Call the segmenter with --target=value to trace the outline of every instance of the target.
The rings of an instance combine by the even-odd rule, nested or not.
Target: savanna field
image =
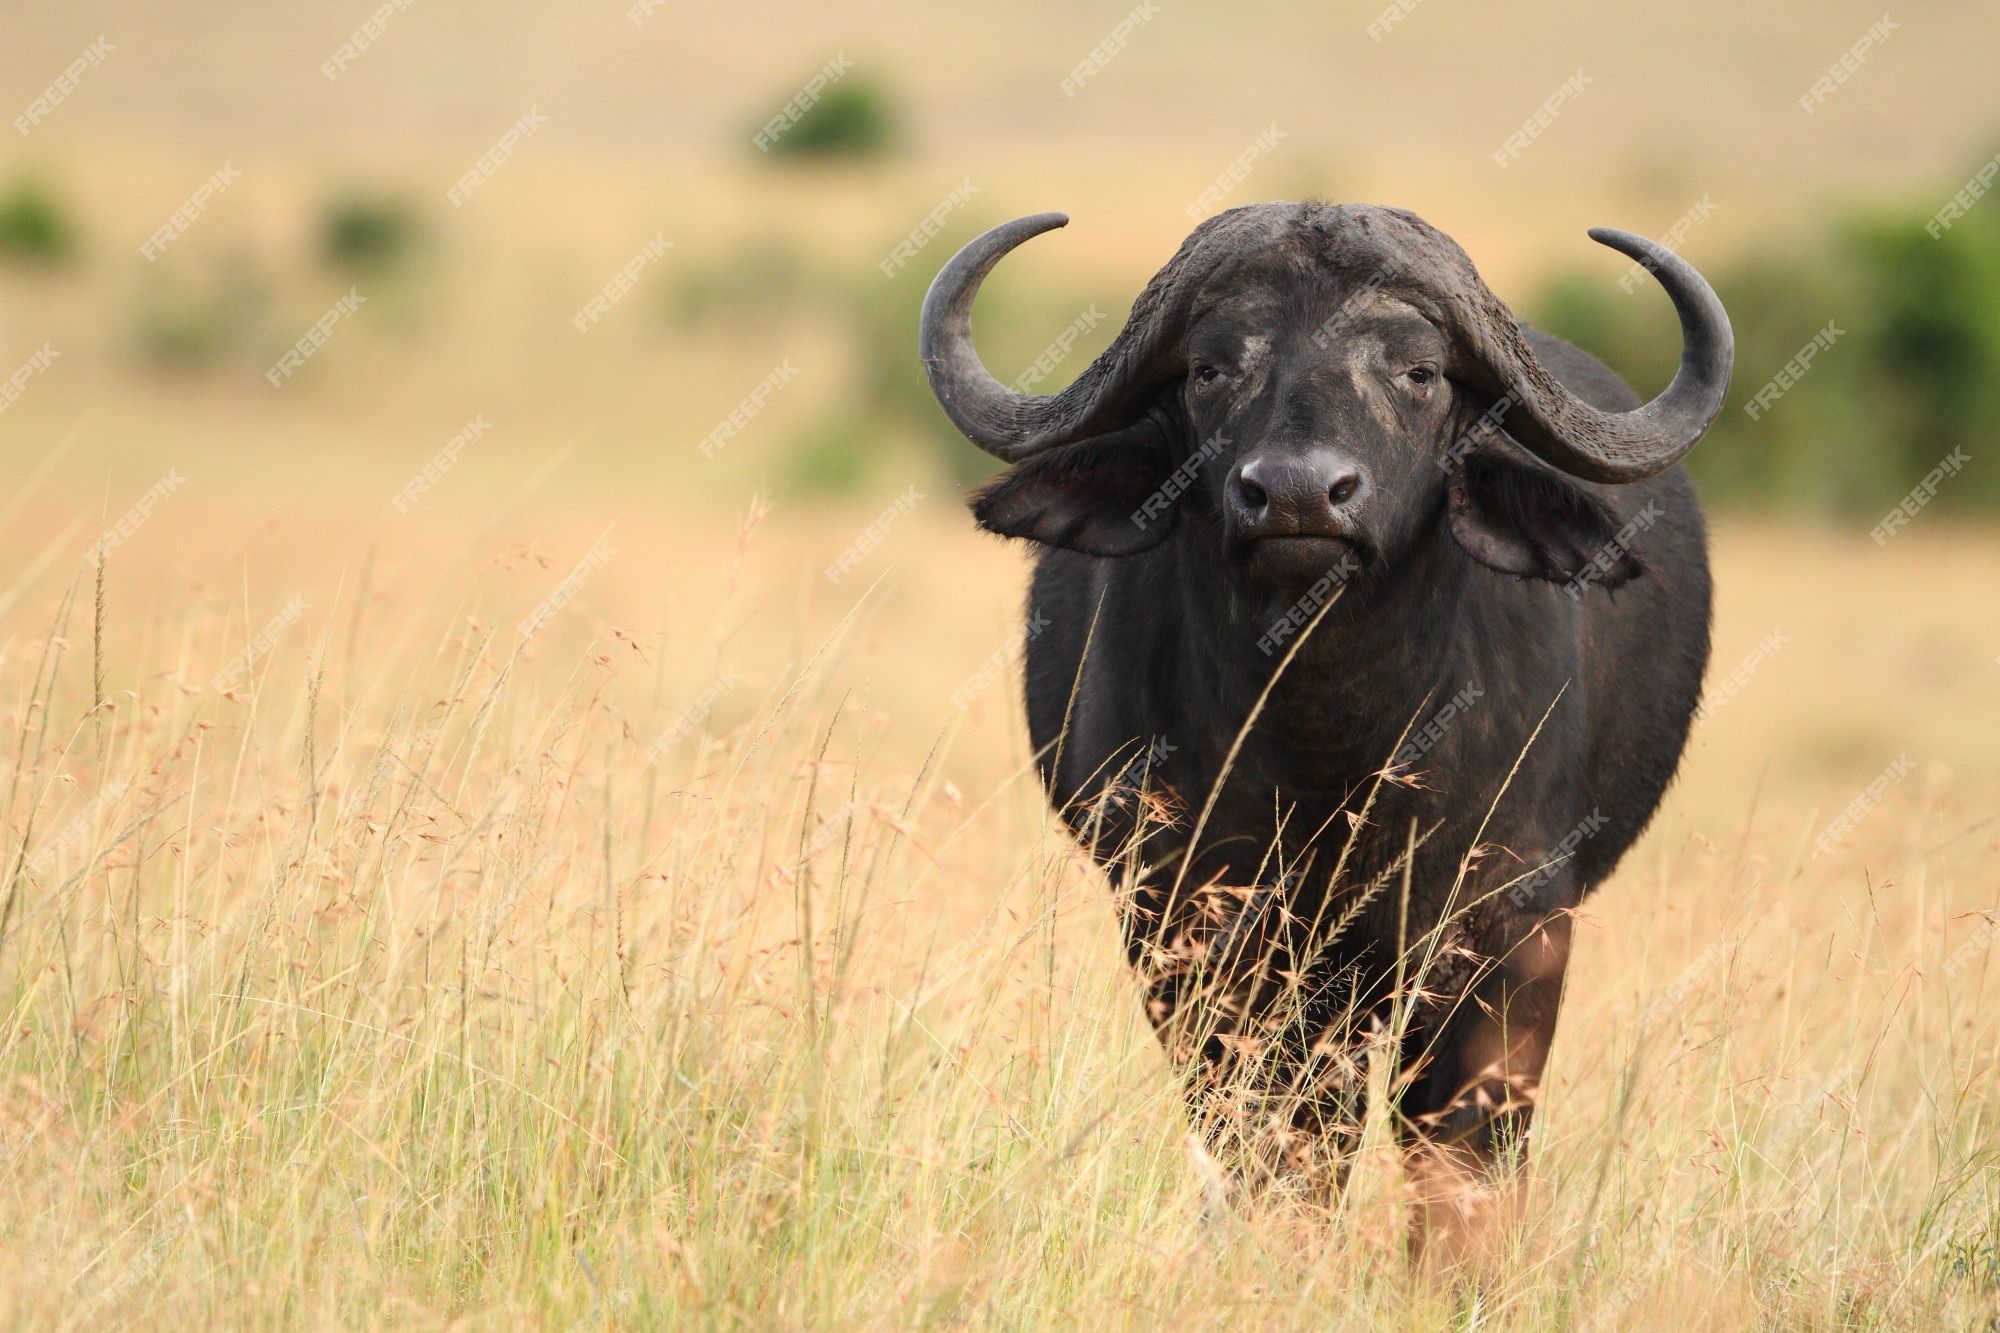
[[[2000,560],[1979,366],[1937,352],[1968,320],[1997,361],[2000,230],[1930,248],[1920,224],[1992,150],[1991,15],[1915,16],[1811,117],[1791,103],[1880,13],[1737,12],[1704,0],[1666,29],[1622,32],[1565,3],[1532,20],[1412,6],[1377,40],[1375,4],[1308,21],[1272,4],[1226,19],[1163,7],[1079,98],[1056,84],[1128,8],[982,13],[947,31],[924,6],[884,2],[812,13],[408,6],[337,80],[319,67],[366,15],[334,12],[273,30],[217,4],[23,19],[5,72],[23,105],[104,27],[114,49],[0,164],[0,379],[32,367],[0,408],[0,1323],[12,1328],[2000,1328]],[[1491,1272],[1457,1286],[1413,1274],[1396,1126],[1378,1114],[1332,1216],[1280,1201],[1214,1216],[1177,1087],[1124,961],[1109,887],[1045,810],[1020,713],[1026,553],[975,532],[959,501],[984,464],[945,428],[915,374],[915,303],[955,247],[1001,217],[1063,207],[1076,222],[1013,259],[979,306],[979,345],[996,372],[1061,384],[1100,348],[1213,190],[1227,203],[1310,195],[1411,205],[1460,239],[1501,294],[1660,388],[1669,307],[1581,235],[1595,222],[1682,236],[1741,330],[1735,398],[1695,472],[1712,489],[1718,609],[1705,712],[1653,827],[1583,912],[1520,1211]],[[773,165],[747,143],[769,111],[840,50],[903,108],[900,147],[876,161]],[[1893,232],[1919,261],[1897,307],[1820,277]],[[1594,80],[1544,137],[1503,170],[1490,154],[1581,61]],[[548,119],[463,205],[446,190],[529,110]],[[1824,362],[1756,415],[1741,406],[1831,319]],[[1881,542],[1870,529],[1952,447],[1971,458]],[[141,250],[196,186],[236,172],[155,258]],[[1898,447],[1831,458],[1877,412]],[[274,380],[282,355],[348,298],[318,346]],[[1218,184],[1262,135],[1249,175]]]
[[[1048,1322],[1434,1326],[1470,1311],[1405,1277],[1399,1168],[1379,1124],[1334,1226],[1277,1214],[1204,1227],[1178,1096],[1123,967],[1106,887],[1050,825],[1024,761],[1010,659],[1020,562],[930,497],[838,586],[821,574],[868,512],[619,521],[601,546],[593,512],[383,529],[366,561],[331,569],[325,550],[373,514],[265,524],[230,552],[193,500],[158,509],[144,540],[202,554],[84,568],[10,588],[5,637],[10,885],[4,979],[6,1301],[18,1325],[91,1327],[199,1316],[249,1324],[712,1322],[794,1326]],[[1977,1325],[1996,1298],[1994,803],[1997,631],[1956,614],[1981,586],[1924,572],[1993,560],[1993,538],[1945,529],[1892,542],[1729,525],[1720,534],[1719,666],[1753,663],[1700,727],[1668,810],[1585,915],[1512,1276],[1476,1297],[1480,1315],[1513,1325],[1631,1326],[1672,1310],[1736,1325],[1929,1327]],[[524,641],[520,628],[581,565],[577,594]],[[1818,836],[1860,797],[1851,833],[1821,854]]]

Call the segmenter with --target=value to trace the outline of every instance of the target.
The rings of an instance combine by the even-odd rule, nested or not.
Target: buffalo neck
[[[1277,671],[1296,639],[1270,644],[1274,614],[1268,599],[1252,607],[1231,583],[1235,571],[1197,539],[1177,542],[1179,567],[1174,571],[1180,614],[1165,618],[1180,640],[1175,646],[1189,686],[1216,706],[1213,715],[1226,726],[1225,746],[1268,686],[1270,691],[1244,752],[1264,760],[1258,767],[1334,785],[1356,783],[1388,763],[1404,731],[1462,687],[1467,669],[1460,628],[1470,563],[1446,534],[1434,533],[1393,568],[1371,570],[1327,609],[1281,671]]]

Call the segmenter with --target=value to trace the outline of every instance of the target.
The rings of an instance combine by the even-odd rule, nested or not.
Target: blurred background
[[[2000,504],[1987,427],[2000,409],[2000,206],[1979,202],[2000,145],[2000,93],[1986,71],[2000,13],[1967,0],[1889,16],[1867,5],[1689,6],[1665,24],[1563,2],[1505,15],[1438,0],[1320,6],[1019,5],[942,9],[903,1],[714,10],[649,0],[564,7],[417,1],[264,16],[223,4],[96,4],[15,15],[4,60],[13,132],[0,137],[0,424],[7,554],[17,570],[52,578],[140,505],[146,519],[115,544],[126,608],[192,587],[257,627],[299,595],[324,607],[374,580],[434,580],[448,559],[524,567],[509,615],[530,606],[604,534],[620,550],[564,620],[669,617],[708,629],[744,516],[772,510],[768,595],[782,616],[739,615],[729,632],[774,655],[883,574],[879,680],[898,696],[977,668],[1015,624],[1019,559],[972,534],[954,498],[991,463],[953,435],[929,399],[914,357],[915,312],[929,278],[957,246],[1000,218],[1062,208],[1074,222],[1004,265],[981,302],[981,348],[1001,378],[1053,390],[1113,336],[1133,295],[1201,215],[1257,199],[1315,197],[1410,206],[1457,238],[1516,311],[1597,351],[1650,393],[1671,374],[1678,334],[1663,296],[1583,231],[1607,223],[1665,238],[1712,278],[1734,317],[1740,349],[1732,403],[1691,464],[1731,541],[1759,553],[1726,594],[1751,597],[1768,560],[1814,576],[1773,595],[1845,639],[1838,697],[1872,651],[1985,697],[1997,683],[1994,645],[1936,643],[1962,616],[1926,593],[1933,575],[1991,576],[1980,528]],[[1932,636],[1871,634],[1860,591],[1914,567],[1928,581],[1883,598],[1938,607]],[[1772,630],[1725,616],[1718,666]],[[1917,515],[1880,543],[1868,535],[1929,477]],[[1812,745],[1870,725],[1835,707]],[[1940,723],[1940,743],[1963,750],[1980,731]],[[855,552],[858,533],[894,506],[879,540]],[[707,658],[685,667],[691,695],[717,670]]]
[[[932,6],[888,0],[811,7],[411,2],[259,16],[225,4],[89,4],[14,15],[5,60],[11,131],[0,167],[0,375],[52,344],[61,358],[5,409],[14,440],[55,439],[88,409],[95,423],[61,468],[61,483],[118,498],[182,459],[194,494],[307,485],[320,501],[365,500],[483,411],[493,424],[436,502],[537,465],[573,437],[548,494],[613,485],[630,503],[738,499],[752,487],[807,500],[899,490],[912,473],[956,483],[985,465],[932,411],[912,358],[914,311],[929,277],[958,244],[1005,216],[1062,208],[1075,222],[1004,267],[981,314],[986,354],[1005,380],[1078,320],[1082,335],[1038,387],[1056,387],[1114,334],[1132,295],[1200,215],[1259,199],[1315,197],[1410,206],[1458,239],[1517,312],[1584,342],[1647,387],[1670,373],[1676,332],[1660,296],[1582,234],[1605,223],[1671,239],[1716,282],[1740,331],[1737,401],[1693,466],[1718,505],[1872,521],[2000,407],[2000,209],[1974,206],[1934,237],[1924,229],[2000,148],[2000,95],[1984,67],[2000,23],[1991,6],[1945,0],[1893,17],[1861,4],[1736,6],[1700,0],[1663,25],[1561,2],[1503,15],[1436,0],[1354,4]],[[1753,421],[1741,406],[1829,323],[1839,330],[1818,372]],[[366,301],[278,388],[264,373],[350,289]],[[778,365],[796,372],[713,460],[697,446]],[[1939,508],[1974,513],[2000,503],[2000,469],[1975,465],[1938,495]],[[665,249],[585,331],[572,319],[655,240]]]
[[[1016,635],[1024,559],[972,531],[957,496],[993,464],[946,427],[915,364],[916,307],[951,250],[1008,215],[1060,207],[1073,223],[1002,265],[979,306],[982,352],[1001,379],[1052,391],[1111,339],[1137,290],[1201,215],[1259,199],[1312,197],[1408,205],[1457,238],[1518,313],[1581,342],[1652,393],[1671,375],[1679,335],[1662,293],[1583,231],[1607,223],[1665,238],[1713,278],[1741,344],[1731,405],[1691,463],[1720,521],[1724,600],[1715,665],[1723,676],[1778,628],[1821,645],[1772,657],[1774,688],[1731,729],[1748,764],[1784,744],[1877,771],[1916,734],[1938,756],[1991,771],[2000,649],[1941,588],[1991,585],[2000,479],[1985,442],[2000,405],[2000,204],[1979,201],[2000,148],[2000,89],[1987,74],[2000,11],[1961,1],[1890,15],[1860,3],[1740,7],[1700,0],[1662,23],[1562,1],[1504,15],[1444,0],[1298,6],[852,4],[707,8],[641,0],[565,7],[414,0],[254,17],[225,4],[91,4],[14,15],[3,60],[10,130],[0,165],[0,471],[10,578],[2,611],[44,603],[114,527],[113,612],[204,599],[249,636],[298,597],[321,612],[385,590],[455,590],[435,614],[526,615],[580,561],[592,564],[557,632],[639,634],[689,700],[727,671],[766,681],[868,590],[874,602],[859,675],[907,710],[910,746],[957,716],[949,691]],[[1854,690],[1891,679],[1965,700],[1906,720],[1852,708]],[[997,773],[1012,771],[1010,684],[971,707]],[[1912,519],[1869,538],[1920,487]],[[1795,780],[1811,796],[1824,774],[1802,762]],[[1917,621],[1883,632],[1886,605]]]
[[[646,0],[565,7],[415,1],[264,16],[224,4],[96,4],[16,15],[4,59],[11,132],[0,137],[0,468],[11,609],[135,511],[145,516],[115,543],[114,611],[195,592],[254,630],[298,597],[322,609],[384,587],[440,588],[447,567],[519,572],[460,609],[521,615],[605,536],[617,551],[559,620],[583,635],[633,621],[705,646],[668,664],[692,698],[734,659],[782,661],[880,579],[866,674],[931,728],[954,715],[944,696],[1015,632],[1022,560],[972,532],[955,498],[990,466],[933,408],[914,357],[915,313],[928,280],[957,246],[1001,218],[1062,208],[1074,221],[1004,265],[981,300],[981,350],[1001,378],[1052,391],[1110,340],[1137,290],[1201,215],[1258,199],[1316,197],[1411,207],[1458,239],[1516,311],[1599,352],[1649,394],[1671,374],[1678,332],[1662,294],[1583,232],[1604,223],[1663,237],[1713,279],[1740,338],[1733,401],[1691,465],[1743,562],[1724,597],[1754,599],[1778,566],[1794,577],[1740,622],[1725,599],[1719,671],[1785,624],[1820,619],[1837,676],[1780,661],[1816,725],[1795,743],[1870,757],[1907,734],[1838,703],[1886,669],[1990,698],[2000,665],[1939,590],[1955,577],[1989,581],[2000,477],[1985,443],[2000,403],[2000,205],[1978,202],[2000,144],[2000,91],[1987,74],[2000,12],[1968,1],[1891,15],[1861,4],[1737,7],[1701,0],[1661,24],[1562,2],[1504,15],[1442,0],[1316,6],[834,4],[710,9]],[[748,603],[726,613],[721,591],[745,517],[770,512]],[[1993,763],[1964,710],[1925,714],[1953,760]],[[1888,600],[1936,625],[1884,636],[1869,620]],[[1917,515],[1880,543],[1868,535],[1930,476]]]
[[[1678,333],[1661,293],[1583,231],[1607,223],[1663,237],[1715,281],[1740,338],[1733,401],[1691,465],[1716,512],[1725,571],[1719,673],[1789,626],[1822,646],[1772,659],[1790,685],[1741,715],[1745,757],[1820,747],[1872,774],[1915,733],[1946,760],[1992,767],[1988,717],[2000,652],[1946,588],[1990,584],[2000,480],[1986,441],[2000,402],[2000,205],[1980,201],[2000,150],[2000,93],[1986,71],[2000,12],[1967,1],[1889,16],[1865,4],[1736,6],[1700,0],[1663,24],[1562,2],[1504,15],[1442,0],[1332,6],[1018,5],[944,9],[906,2],[710,9],[644,0],[565,7],[416,1],[263,16],[222,4],[93,4],[15,16],[4,60],[12,129],[0,160],[0,408],[9,610],[52,592],[114,530],[114,612],[196,595],[252,632],[297,599],[328,609],[393,588],[439,591],[451,570],[494,574],[448,613],[523,615],[580,561],[594,566],[555,626],[586,638],[639,622],[689,698],[727,670],[788,661],[868,589],[877,606],[858,650],[874,687],[915,711],[915,738],[956,716],[948,691],[1015,633],[1022,558],[972,533],[955,498],[992,464],[948,430],[914,359],[915,312],[929,278],[958,245],[1001,218],[1062,208],[1074,222],[1003,266],[980,305],[981,349],[1001,378],[1053,390],[1109,341],[1137,290],[1200,216],[1241,202],[1310,196],[1410,206],[1457,238],[1516,311],[1602,354],[1650,394],[1671,374]],[[1890,723],[1844,702],[1890,677],[1966,701]],[[749,574],[730,584],[746,519],[765,528]],[[981,698],[972,716],[1011,707],[1011,686]],[[1758,725],[1794,706],[1809,728]],[[1888,606],[1922,622],[1882,633]]]

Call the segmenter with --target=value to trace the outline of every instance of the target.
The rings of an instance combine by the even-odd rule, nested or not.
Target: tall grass
[[[0,671],[8,727],[0,984],[0,1300],[14,1326],[303,1325],[1157,1326],[1971,1327],[2000,1302],[1990,830],[1970,783],[1915,781],[1834,855],[1744,791],[1727,841],[1641,848],[1616,882],[1641,919],[1613,933],[1587,909],[1517,1230],[1497,1274],[1457,1288],[1415,1280],[1405,1259],[1406,1193],[1391,1126],[1369,1122],[1338,1214],[1258,1206],[1208,1222],[1178,1089],[1120,960],[1104,885],[1043,816],[1030,773],[975,791],[947,776],[961,726],[914,741],[850,694],[837,667],[876,612],[874,595],[712,710],[701,689],[732,670],[730,635],[658,650],[560,616],[524,640],[478,577],[390,594],[368,588],[314,609],[289,645],[231,672],[265,615],[196,598],[133,629],[88,572],[32,626],[12,611]]]

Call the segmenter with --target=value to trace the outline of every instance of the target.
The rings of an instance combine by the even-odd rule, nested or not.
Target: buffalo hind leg
[[[1406,1162],[1413,1194],[1412,1249],[1420,1263],[1441,1268],[1478,1267],[1494,1256],[1515,1214],[1519,1188],[1518,1172],[1556,1021],[1570,945],[1570,920],[1563,912],[1540,920],[1500,956],[1486,961],[1438,1021],[1412,1034],[1409,1054],[1418,1067],[1401,1105]]]

